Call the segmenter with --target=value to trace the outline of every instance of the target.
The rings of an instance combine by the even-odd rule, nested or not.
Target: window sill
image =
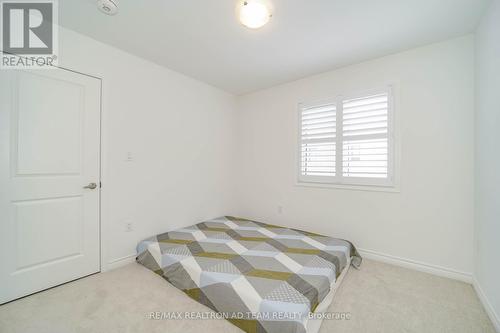
[[[396,193],[400,193],[400,189],[398,185],[394,186],[389,186],[367,185],[361,185],[339,184],[320,183],[310,182],[296,182],[295,186],[298,187],[324,188],[327,189],[338,189],[347,190],[362,191],[383,192]]]

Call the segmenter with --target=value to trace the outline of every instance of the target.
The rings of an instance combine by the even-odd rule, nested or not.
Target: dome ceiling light
[[[270,21],[271,14],[270,9],[263,3],[259,1],[255,0],[247,0],[241,5],[239,13],[239,18],[242,24],[249,28],[254,29],[260,28]]]

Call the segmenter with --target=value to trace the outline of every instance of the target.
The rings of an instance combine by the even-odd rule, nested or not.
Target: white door
[[[0,279],[0,304],[38,291],[100,271],[99,182],[100,80],[84,75],[61,69],[54,69],[26,71],[0,70]],[[96,188],[83,188],[90,183],[96,183]]]

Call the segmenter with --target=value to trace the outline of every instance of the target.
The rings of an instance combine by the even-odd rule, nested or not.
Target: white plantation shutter
[[[299,180],[307,182],[389,186],[393,185],[393,158],[392,149],[393,145],[392,128],[392,110],[391,93],[389,89],[381,91],[368,93],[356,97],[340,98],[335,102],[325,105],[305,107],[301,108],[300,119],[300,169]]]
[[[306,107],[301,109],[301,114],[300,171],[301,180],[319,180],[328,181],[328,178],[335,177],[336,173],[335,163],[336,163],[336,104],[329,104],[312,107]]]
[[[388,93],[383,93],[352,99],[343,100],[343,121],[342,126],[343,156],[342,165],[343,177],[366,178],[375,178],[388,179],[388,164],[389,160],[388,151],[388,141],[389,129],[388,125],[389,105],[389,98]]]

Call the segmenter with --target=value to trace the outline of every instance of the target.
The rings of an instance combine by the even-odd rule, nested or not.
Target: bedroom
[[[500,106],[495,94],[500,88],[500,0],[420,1],[404,2],[393,0],[345,2],[336,0],[206,1],[2,1],[2,65],[0,69],[0,243],[2,252],[0,279],[0,332],[196,332],[200,331],[295,332],[500,332],[499,241],[500,232],[498,130]]]

